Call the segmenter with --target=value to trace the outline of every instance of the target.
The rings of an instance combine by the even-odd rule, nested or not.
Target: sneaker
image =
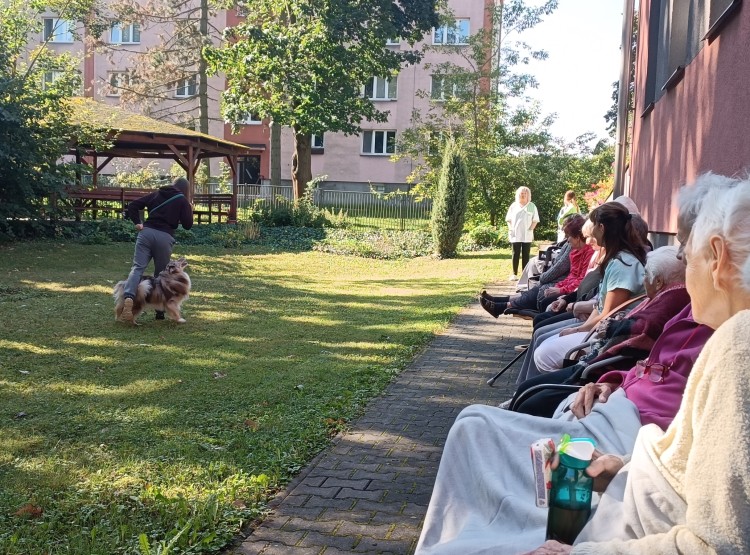
[[[123,309],[120,316],[120,320],[133,323],[134,322],[133,309],[133,298],[124,298]]]
[[[514,347],[514,350],[517,352],[523,352],[527,350],[529,346],[530,345],[526,344],[524,345],[518,345]]]
[[[514,274],[510,274],[508,278],[509,281],[517,281],[518,279],[518,277]]]
[[[510,409],[510,406],[513,400],[512,398],[511,398],[498,405],[498,408],[508,410]]]

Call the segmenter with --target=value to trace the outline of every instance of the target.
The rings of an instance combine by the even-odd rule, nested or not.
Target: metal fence
[[[387,195],[370,192],[342,191],[316,189],[313,194],[313,201],[315,205],[330,212],[335,217],[340,217],[345,223],[354,228],[373,229],[416,230],[429,229],[432,205],[432,201],[428,199],[417,200],[412,196],[405,193],[394,193]],[[289,203],[293,199],[292,186],[250,185],[240,185],[238,196],[238,219],[248,219],[251,211],[257,200],[271,207]]]

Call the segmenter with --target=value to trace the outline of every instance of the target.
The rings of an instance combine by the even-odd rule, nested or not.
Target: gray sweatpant
[[[138,233],[131,270],[125,287],[124,296],[135,298],[137,288],[143,274],[151,259],[154,258],[155,276],[165,269],[170,260],[175,239],[168,233],[145,227]]]

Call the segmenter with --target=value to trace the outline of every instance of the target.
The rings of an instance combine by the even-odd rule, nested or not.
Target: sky
[[[604,115],[612,105],[612,84],[619,79],[621,60],[620,48],[623,4],[623,0],[560,0],[556,11],[537,26],[525,32],[519,37],[535,49],[545,49],[550,56],[544,61],[532,61],[527,70],[539,80],[539,88],[529,90],[528,96],[540,101],[543,114],[557,112],[557,119],[552,128],[552,134],[571,142],[578,136],[586,132],[593,132],[600,138],[608,137]],[[541,0],[529,0],[528,5],[540,5]]]

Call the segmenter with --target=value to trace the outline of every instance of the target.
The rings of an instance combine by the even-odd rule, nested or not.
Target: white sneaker
[[[508,278],[508,280],[513,281],[517,281],[518,279],[518,277],[514,274],[510,274]]]
[[[513,399],[511,398],[498,405],[498,408],[503,409],[509,409]]]

